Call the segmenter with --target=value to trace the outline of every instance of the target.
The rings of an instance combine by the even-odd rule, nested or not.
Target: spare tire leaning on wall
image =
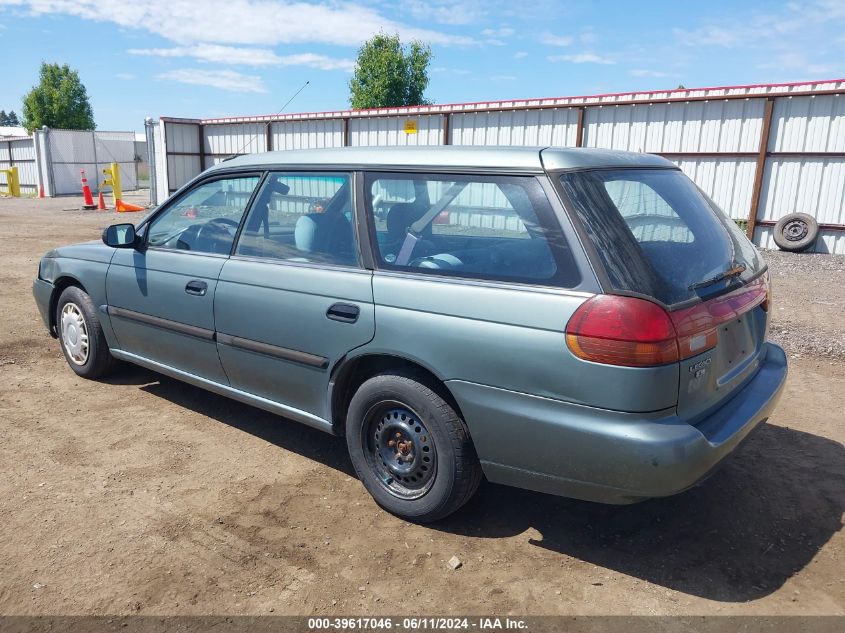
[[[776,223],[773,233],[774,241],[780,249],[793,252],[801,252],[811,247],[818,237],[819,228],[816,219],[806,213],[793,213],[783,217]]]

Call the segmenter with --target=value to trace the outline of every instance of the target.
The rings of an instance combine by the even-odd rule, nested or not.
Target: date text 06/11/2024
[[[335,618],[308,618],[308,630],[351,630],[366,631],[389,630],[393,629],[418,631],[423,630],[523,630],[527,629],[527,624],[524,620],[516,618],[482,617],[473,618],[457,617],[407,617],[403,618],[379,617],[354,617],[348,618],[339,617]]]

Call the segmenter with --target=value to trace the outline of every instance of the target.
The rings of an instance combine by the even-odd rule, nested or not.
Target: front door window
[[[229,254],[243,213],[259,180],[259,176],[249,176],[218,179],[198,185],[184,194],[151,222],[148,232],[148,247],[181,250],[203,253]]]

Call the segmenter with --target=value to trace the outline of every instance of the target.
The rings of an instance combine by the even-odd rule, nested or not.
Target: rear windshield
[[[621,169],[573,172],[562,174],[559,181],[597,250],[614,289],[648,295],[667,305],[713,296],[753,277],[764,268],[764,263],[743,232],[679,170],[637,169]]]

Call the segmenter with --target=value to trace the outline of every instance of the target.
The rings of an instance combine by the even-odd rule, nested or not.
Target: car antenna
[[[282,113],[295,98],[310,84],[310,80],[308,80],[296,91],[280,109],[280,110],[271,116],[270,120],[267,121],[265,125],[264,132],[266,133],[267,128],[273,123],[273,117],[277,116]],[[221,162],[225,162],[233,159],[243,154],[243,150],[253,141],[250,138],[237,152],[223,158]]]

